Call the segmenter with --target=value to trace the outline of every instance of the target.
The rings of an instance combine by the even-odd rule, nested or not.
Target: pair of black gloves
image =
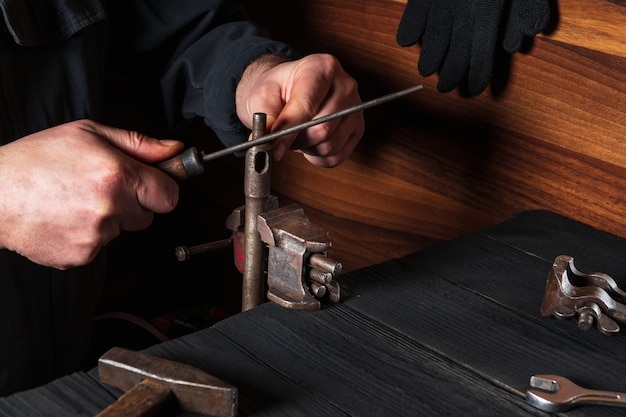
[[[404,47],[421,43],[421,50],[418,67],[421,76],[428,76],[439,71],[438,91],[447,92],[465,83],[469,94],[478,95],[485,89],[491,80],[496,48],[501,47],[510,54],[518,52],[526,40],[545,29],[550,13],[549,0],[408,0],[397,33],[397,43]]]

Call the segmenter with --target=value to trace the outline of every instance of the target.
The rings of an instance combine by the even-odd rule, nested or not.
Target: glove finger
[[[447,53],[449,48],[453,21],[453,15],[447,10],[443,10],[437,7],[433,7],[427,21],[427,26],[422,41],[422,46],[418,66],[418,70],[422,76],[429,76],[439,70]]]
[[[505,27],[502,46],[510,54],[517,52],[521,49],[524,38],[534,36],[544,30],[548,22],[550,15],[550,8],[548,0],[512,0]]]
[[[452,90],[459,85],[466,75],[470,62],[470,56],[471,24],[466,20],[456,23],[452,33],[449,51],[444,61],[441,69],[437,89],[441,92],[447,92]]]
[[[514,0],[514,4],[520,4],[515,8],[519,10],[517,15],[521,22],[522,33],[527,36],[533,36],[544,30],[547,25],[550,15],[550,6],[548,0]]]
[[[490,82],[492,75],[494,53],[494,49],[489,50],[484,50],[481,54],[480,58],[476,57],[475,53],[472,53],[470,57],[470,63],[467,77],[469,94],[474,95],[478,95],[482,93]]]
[[[400,46],[405,47],[415,45],[421,38],[425,30],[427,17],[430,7],[430,2],[423,0],[408,0],[397,30],[396,37],[396,41]]]
[[[505,51],[511,54],[518,52],[521,49],[524,36],[517,25],[508,24],[505,29],[503,36],[503,40],[502,45]]]
[[[468,86],[470,95],[478,95],[486,88],[490,81],[492,73],[494,54],[495,47],[503,5],[502,1],[494,1],[487,4],[479,3],[474,5],[473,10],[473,15],[475,20],[474,33],[472,37],[471,44],[470,62],[468,73]]]

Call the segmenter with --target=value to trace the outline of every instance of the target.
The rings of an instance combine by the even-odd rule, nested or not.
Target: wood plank
[[[235,323],[223,331],[241,346],[245,346],[252,355],[263,358],[264,363],[284,375],[303,390],[338,406],[345,415],[355,416],[370,415],[480,415],[487,410],[493,415],[529,415],[522,399],[499,388],[464,368],[415,342],[395,330],[354,314],[344,306],[312,314],[293,312],[280,318],[276,316],[275,306],[265,305],[255,313],[255,319]],[[256,335],[263,334],[263,343]],[[318,415],[314,409],[310,415]]]
[[[564,328],[562,323],[541,318],[536,308],[526,316],[512,310],[498,297],[482,297],[480,293],[461,288],[450,282],[444,282],[450,273],[458,273],[462,269],[474,279],[487,279],[492,286],[498,285],[512,292],[516,290],[506,283],[515,276],[507,276],[493,281],[494,272],[500,264],[493,264],[481,270],[480,265],[469,268],[451,260],[451,265],[443,277],[411,266],[409,275],[407,267],[387,268],[383,274],[360,276],[361,286],[357,297],[350,299],[350,306],[371,320],[384,323],[387,328],[392,328],[465,368],[522,397],[531,375],[538,373],[562,374],[593,386],[614,389],[624,389],[624,381],[619,375],[625,370],[615,368],[616,364],[605,358],[614,356],[604,347],[611,342],[623,353],[623,345],[597,333],[581,333],[579,329]],[[594,415],[594,410],[580,409],[578,415]],[[538,307],[536,299],[529,299],[528,307]],[[471,383],[457,377],[458,384]],[[391,299],[396,307],[389,309]],[[620,415],[614,409],[612,415]],[[517,292],[517,296],[528,294]],[[543,280],[537,281],[542,286]]]
[[[172,354],[188,358],[206,368],[206,357],[217,366],[222,377],[229,374],[228,367],[235,366],[240,377],[247,375],[245,368],[222,360],[219,353],[198,352],[197,345],[222,352],[243,351],[246,358],[262,358],[262,365],[281,377],[273,389],[279,391],[282,384],[295,386],[338,407],[346,415],[391,413],[395,415],[540,415],[525,404],[523,397],[530,375],[539,372],[561,373],[603,389],[626,389],[622,374],[624,347],[619,338],[608,338],[595,332],[581,332],[574,324],[541,318],[538,311],[546,273],[551,262],[524,249],[541,242],[542,248],[558,247],[562,237],[549,232],[568,231],[576,236],[577,245],[601,243],[598,252],[612,241],[602,233],[574,225],[570,221],[543,213],[524,221],[512,221],[507,230],[473,234],[429,249],[399,260],[371,267],[344,277],[352,294],[346,301],[317,312],[286,311],[270,303],[220,323],[212,329],[234,344],[230,349],[202,339],[207,333],[196,334],[173,347],[169,344],[163,345]],[[527,225],[537,220],[552,227],[543,234],[532,233],[525,239],[517,239],[518,247],[492,238],[498,234],[523,236]],[[572,415],[619,415],[619,409],[586,407],[573,411]],[[618,358],[615,363],[606,357]]]
[[[301,178],[298,182],[288,181],[275,182],[274,188],[279,192],[301,201],[306,201],[308,205],[320,210],[331,207],[333,215],[391,230],[444,239],[456,233],[471,220],[478,227],[487,224],[494,219],[477,210],[471,212],[467,211],[461,202],[447,196],[428,190],[428,185],[407,181],[407,177],[412,180],[409,171],[395,175],[393,164],[383,164],[386,156],[381,156],[381,161],[375,161],[371,164],[357,165],[356,159],[348,161],[339,168],[331,170],[320,169],[303,163],[298,155],[290,155],[284,163],[278,164],[275,170],[276,175],[290,178],[295,174],[305,173],[306,178]],[[447,227],[439,223],[443,215],[449,220]],[[317,189],[316,184],[324,184],[311,198],[313,188]],[[396,171],[402,171],[403,167],[395,165]],[[349,192],[350,199],[346,199],[344,192]],[[462,212],[465,216],[456,214]],[[419,222],[414,221],[419,216]]]
[[[595,331],[583,332],[573,323],[541,318],[539,311],[545,281],[551,262],[533,254],[536,245],[558,251],[561,241],[558,235],[562,230],[573,233],[575,244],[563,240],[563,245],[589,249],[590,257],[604,265],[615,264],[614,253],[619,253],[619,247],[610,247],[611,239],[596,231],[575,227],[572,231],[567,221],[557,219],[549,228],[556,233],[545,232],[545,243],[540,234],[525,234],[527,229],[519,222],[511,223],[509,231],[528,238],[520,247],[506,246],[491,237],[483,240],[482,233],[469,235],[417,253],[396,262],[388,263],[380,270],[376,265],[358,274],[358,280],[350,281],[356,291],[348,301],[348,305],[373,320],[384,323],[446,357],[457,361],[472,370],[514,390],[525,390],[529,375],[536,373],[552,373],[565,375],[593,386],[617,391],[626,389],[626,384],[610,358],[620,358],[616,361],[621,364],[626,353],[622,340],[604,336]],[[622,278],[626,277],[625,263],[621,262]],[[582,410],[590,415],[594,415],[594,410]]]
[[[254,16],[278,38],[288,40],[305,53],[313,51],[332,52],[357,79],[364,99],[422,82],[426,89],[404,100],[366,112],[366,135],[350,160],[340,168],[326,171],[312,168],[296,156],[289,156],[276,167],[273,186],[277,193],[327,216],[322,221],[331,234],[351,230],[353,242],[376,242],[378,231],[391,238],[403,237],[396,245],[377,245],[375,260],[392,259],[430,244],[474,231],[528,209],[549,209],[619,235],[626,236],[626,200],[622,199],[626,165],[626,72],[625,44],[620,34],[625,32],[624,6],[619,2],[574,0],[561,7],[559,28],[548,36],[538,37],[528,53],[514,55],[509,62],[499,63],[493,85],[479,97],[467,98],[456,92],[441,94],[436,89],[437,76],[421,78],[416,69],[419,47],[401,48],[395,43],[395,32],[405,4],[397,1],[321,0],[317,2],[273,0],[270,5],[248,2]],[[351,251],[351,240],[340,238],[333,250],[345,253],[357,268],[370,264],[367,259],[358,259],[359,252]],[[355,223],[371,227],[354,228]]]
[[[51,383],[41,387],[0,398],[0,416],[7,417],[21,416],[26,417],[41,417],[45,416],[64,417],[92,417],[104,409],[115,397],[103,387],[101,383],[84,373],[80,372],[58,379]]]
[[[560,250],[577,251],[591,264],[610,265],[626,277],[626,263],[619,256],[626,248],[626,241],[542,210],[522,214],[505,223],[440,244],[408,256],[347,274],[343,280],[350,297],[315,312],[290,310],[269,303],[222,321],[208,329],[150,348],[148,352],[202,369],[240,388],[241,416],[340,416],[389,415],[545,416],[523,400],[530,376],[535,373],[558,373],[594,388],[626,391],[626,349],[621,336],[609,338],[594,331],[582,332],[573,323],[542,318],[537,311],[551,257]],[[0,399],[0,415],[51,416],[88,416],[107,405],[120,392],[100,385],[94,370],[65,377],[44,387]],[[573,416],[619,416],[621,408],[581,407],[566,414]],[[171,408],[167,415],[197,416]]]
[[[521,207],[530,209],[545,208],[590,224],[603,224],[607,230],[622,231],[624,205],[620,195],[626,187],[626,170],[609,162],[600,162],[531,138],[511,134],[499,139],[467,137],[463,140],[440,133],[435,140],[411,141],[411,127],[395,126],[386,144],[388,152],[371,152],[367,148],[336,170],[320,170],[303,163],[299,157],[289,156],[277,168],[285,178],[298,178],[294,181],[275,182],[275,188],[294,199],[320,211],[329,210],[337,217],[375,225],[383,229],[404,230],[408,236],[423,236],[443,240],[459,235],[465,231],[485,227],[503,214],[515,215]],[[368,237],[368,230],[355,228],[352,235],[335,243],[333,250],[342,255],[357,242],[371,242],[373,251],[384,251],[385,246],[375,245],[376,240]],[[409,252],[413,247],[408,243],[393,246],[398,257]],[[342,224],[336,220],[328,226],[332,237],[342,232]],[[378,176],[395,178],[399,180],[377,183]],[[350,265],[364,265],[357,257]],[[607,175],[612,175],[612,180],[607,182]],[[319,188],[320,183],[330,185]],[[347,208],[338,211],[340,205]]]
[[[626,166],[626,145],[622,139],[626,133],[626,109],[618,103],[626,103],[626,60],[586,51],[548,40],[539,40],[529,54],[516,54],[511,63],[512,69],[506,90],[495,95],[485,94],[470,100],[464,99],[456,94],[442,94],[437,92],[431,77],[423,80],[428,88],[406,100],[413,104],[416,115],[425,114],[445,120],[450,128],[456,130],[471,121],[478,125],[494,126],[487,132],[498,138],[500,131],[492,129],[512,130],[522,135],[537,138],[566,148],[584,152],[592,157]],[[283,22],[282,34],[294,25],[307,28],[302,43],[312,42],[307,49],[319,48],[336,54],[351,67],[358,68],[358,73],[368,72],[387,76],[381,82],[395,86],[421,81],[415,68],[418,56],[417,50],[397,47],[392,28],[400,10],[392,7],[386,8],[384,2],[366,2],[325,0],[312,5],[286,6],[278,1],[281,11],[276,18],[299,14],[289,23]],[[325,21],[325,25],[312,25],[318,21]],[[295,35],[296,44],[299,38]]]
[[[559,255],[569,255],[574,257],[577,266],[581,271],[590,272],[597,271],[607,273],[613,277],[620,286],[626,287],[626,259],[615,255],[626,252],[626,241],[621,237],[594,229],[590,226],[559,216],[546,216],[545,211],[529,211],[481,232],[484,235],[536,257],[552,262]]]

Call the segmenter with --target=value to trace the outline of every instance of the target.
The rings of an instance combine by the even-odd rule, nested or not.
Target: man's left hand
[[[267,55],[256,60],[246,69],[238,86],[236,95],[238,116],[246,126],[251,127],[254,113],[266,113],[268,132],[277,131],[357,105],[361,103],[357,83],[351,76],[347,74],[334,56],[323,54],[313,54],[296,61],[286,61],[279,56]],[[358,112],[310,128],[295,134],[276,139],[273,145],[273,155],[275,160],[280,160],[287,149],[297,150],[303,153],[306,159],[316,166],[331,167],[339,165],[348,158],[364,134],[363,112]]]

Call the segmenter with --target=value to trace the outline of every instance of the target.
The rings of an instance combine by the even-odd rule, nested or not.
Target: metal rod
[[[331,273],[329,272],[323,271],[317,268],[311,268],[308,274],[308,278],[313,281],[322,284],[326,284],[331,281],[332,281],[333,277]]]
[[[332,120],[391,101],[423,89],[423,85],[418,85],[389,94],[355,106],[313,120],[282,130],[268,134],[263,135],[250,141],[245,142],[211,153],[202,155],[202,161],[207,162],[243,150],[268,142],[280,137],[298,132],[319,124]]]
[[[310,256],[308,261],[311,266],[322,270],[329,273],[334,277],[340,274],[342,270],[342,265],[341,263],[331,259],[321,254],[315,253]]]
[[[206,252],[220,249],[228,247],[232,245],[232,238],[231,238],[189,247],[184,245],[176,247],[175,251],[175,255],[178,260],[182,262],[188,260],[191,256],[202,253]]]
[[[257,230],[257,217],[266,210],[266,206],[270,193],[271,165],[271,143],[255,145],[247,151],[245,158],[245,174],[244,183],[245,205],[245,249],[242,294],[242,311],[246,311],[262,303],[264,299],[265,281],[264,277],[265,271],[264,263],[266,246],[262,241]],[[266,122],[266,115],[262,113],[255,113],[253,120],[252,140],[265,134]]]

